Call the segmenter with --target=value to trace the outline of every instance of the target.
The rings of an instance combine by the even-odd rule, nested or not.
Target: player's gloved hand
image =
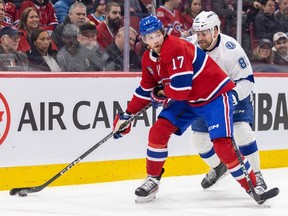
[[[236,106],[238,104],[239,98],[238,100],[238,95],[236,91],[232,90],[233,106]]]
[[[168,99],[164,94],[164,90],[162,85],[158,85],[160,86],[156,86],[152,91],[150,96],[151,96],[152,107],[156,109],[159,107],[166,105],[168,101]]]
[[[132,117],[132,115],[125,112],[126,113],[118,113],[115,118],[113,124],[114,139],[116,139],[120,138],[124,135],[130,132],[131,128],[131,123],[130,123],[125,126],[124,125],[125,122]]]

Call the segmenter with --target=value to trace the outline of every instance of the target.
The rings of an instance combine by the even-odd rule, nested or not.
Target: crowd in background
[[[0,71],[10,70],[66,72],[103,71],[123,71],[124,51],[124,0],[85,0],[79,1],[71,0],[0,0]],[[195,17],[203,10],[216,12],[221,20],[221,32],[236,38],[237,10],[237,1],[227,0],[161,0],[157,1],[145,0],[130,0],[129,65],[129,71],[141,71],[141,60],[143,52],[146,48],[142,41],[139,32],[139,22],[141,18],[148,16],[152,13],[151,8],[156,7],[156,15],[163,23],[167,34],[184,38],[193,34],[192,24]],[[287,72],[288,58],[288,0],[259,0],[255,1],[243,0],[242,23],[242,46],[249,57],[255,71],[271,72],[282,71]],[[156,5],[151,4],[156,1]]]

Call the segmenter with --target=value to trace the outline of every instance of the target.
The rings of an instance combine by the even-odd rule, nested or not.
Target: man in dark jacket
[[[19,32],[16,28],[15,28],[11,26],[5,26],[0,32],[0,38],[1,42],[0,49],[0,70],[3,71],[27,71],[28,65],[27,55],[21,52],[17,52],[17,50],[19,43],[20,39],[20,35],[24,33]]]
[[[86,6],[82,3],[76,2],[70,7],[68,16],[65,18],[64,22],[57,26],[51,35],[53,40],[59,49],[61,49],[64,45],[64,43],[62,39],[62,34],[64,27],[68,24],[73,24],[79,27],[85,23],[87,15],[86,12]]]
[[[116,65],[115,66],[115,71],[123,71],[123,66],[124,58],[123,53],[124,55],[124,27],[121,27],[118,32],[115,38],[115,42],[110,45],[106,48],[106,52],[108,53],[109,57],[109,61]],[[141,71],[141,62],[139,57],[133,49],[135,45],[137,34],[136,30],[131,27],[130,28],[129,36],[130,44],[129,59],[129,63],[130,71]]]

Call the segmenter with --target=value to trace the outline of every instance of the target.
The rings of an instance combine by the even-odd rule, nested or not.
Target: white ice
[[[234,181],[230,175],[225,178],[213,187],[207,190],[203,190],[200,185],[203,175],[186,176],[176,177],[166,177],[162,178],[160,188],[156,198],[153,202],[142,204],[135,203],[134,190],[141,184],[142,180],[122,181],[118,182],[71,186],[55,187],[48,187],[39,192],[30,194],[26,197],[10,196],[8,191],[0,191],[0,215],[3,216],[133,216],[176,216],[174,215],[183,216],[284,216],[288,215],[288,187],[287,183],[288,175],[288,168],[278,168],[276,169],[267,169],[261,170],[264,176],[269,188],[278,186],[281,192],[278,196],[269,200],[269,206],[264,204],[260,206]]]

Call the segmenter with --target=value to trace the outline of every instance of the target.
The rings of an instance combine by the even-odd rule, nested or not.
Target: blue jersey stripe
[[[149,91],[143,89],[140,85],[135,91],[135,95],[140,98],[147,100],[150,100],[150,96],[151,90],[147,90]]]
[[[193,73],[192,71],[188,71],[186,72],[178,73],[170,77],[171,81],[171,85],[170,83],[171,88],[175,89],[176,90],[190,90],[192,86]]]
[[[194,59],[193,66],[194,74],[197,74],[200,70],[201,72],[204,65],[205,67],[205,63],[204,62],[206,61],[207,55],[204,51],[197,47],[196,52],[195,61]]]

